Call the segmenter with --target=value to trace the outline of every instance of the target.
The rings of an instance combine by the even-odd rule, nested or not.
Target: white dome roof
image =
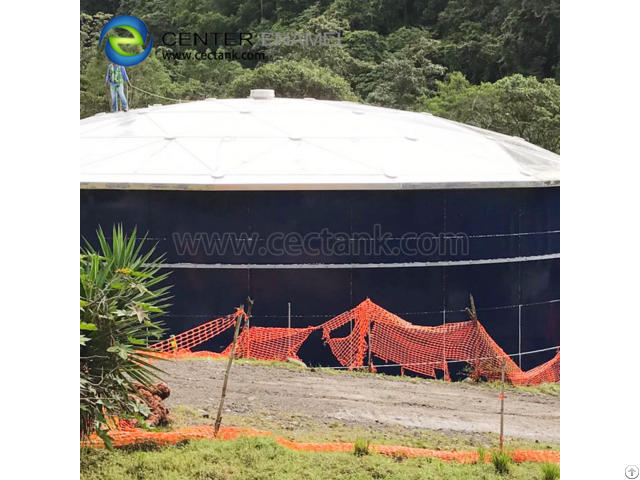
[[[522,187],[559,185],[560,156],[522,140],[468,126],[423,113],[408,112],[347,102],[279,98],[259,99],[246,98],[222,100],[215,99],[132,110],[126,113],[100,114],[80,121],[81,153],[80,175],[82,188],[232,190],[392,189]]]

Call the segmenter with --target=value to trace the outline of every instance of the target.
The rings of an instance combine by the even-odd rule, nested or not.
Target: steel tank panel
[[[109,230],[116,222],[149,234],[149,243],[158,243],[158,251],[166,254],[174,298],[166,323],[171,333],[178,333],[218,315],[228,314],[249,295],[256,300],[253,324],[261,326],[287,326],[287,303],[292,303],[292,326],[319,325],[332,316],[348,310],[366,298],[416,324],[429,325],[465,320],[469,294],[475,297],[480,318],[490,334],[508,354],[553,347],[559,344],[559,187],[521,189],[458,190],[225,192],[81,190],[81,235],[94,242],[97,225]],[[397,248],[404,234],[430,232],[466,235],[469,250],[389,255],[374,252],[324,253],[291,255],[260,252],[268,236],[278,232],[305,235],[324,229],[353,237],[355,233],[374,233],[376,224],[390,237],[389,247]],[[253,252],[246,249],[211,252],[203,246],[215,232],[247,236],[245,244],[256,242]],[[301,357],[313,364],[333,364],[334,360],[315,333],[301,349]],[[554,356],[553,351],[519,357],[523,368],[530,368]],[[217,348],[229,341],[222,337],[201,348]]]

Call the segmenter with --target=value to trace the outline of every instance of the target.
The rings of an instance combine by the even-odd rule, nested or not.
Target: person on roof
[[[118,96],[124,112],[128,112],[128,105],[125,93],[124,83],[130,84],[130,82],[124,66],[122,66],[112,63],[107,67],[106,81],[107,89],[111,96],[111,112],[118,112]]]

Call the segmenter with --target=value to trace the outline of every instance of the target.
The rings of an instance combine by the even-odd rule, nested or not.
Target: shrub
[[[370,454],[369,453],[369,451],[370,441],[360,437],[358,437],[355,442],[354,445],[354,455],[358,456],[362,456]]]
[[[510,470],[511,459],[509,455],[505,452],[498,451],[494,451],[492,455],[492,462],[495,468],[496,472],[502,475],[508,474]]]
[[[549,463],[545,463],[541,465],[542,473],[542,480],[558,480],[560,477],[560,466],[557,464]]]
[[[161,338],[163,329],[155,319],[167,306],[169,286],[159,286],[167,277],[168,273],[158,274],[163,257],[153,258],[155,246],[144,252],[145,239],[137,240],[135,229],[129,237],[124,234],[122,225],[114,228],[110,244],[100,228],[97,233],[99,249],[95,250],[88,242],[81,250],[80,259],[80,412],[81,436],[87,436],[95,432],[110,446],[110,439],[106,436],[114,417],[143,419],[149,412],[148,407],[136,396],[137,390],[133,385],[134,381],[148,387],[156,380],[158,369],[149,363],[148,356],[145,352],[150,341]]]

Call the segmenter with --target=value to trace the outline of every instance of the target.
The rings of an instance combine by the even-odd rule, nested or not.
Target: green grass
[[[499,435],[490,433],[472,434],[436,431],[387,425],[364,426],[335,420],[320,421],[308,415],[298,413],[263,410],[248,415],[228,414],[223,415],[223,426],[247,427],[268,431],[292,441],[305,442],[354,442],[361,446],[349,453],[304,452],[287,449],[269,438],[243,438],[230,442],[193,441],[167,447],[150,445],[118,449],[113,452],[102,450],[83,450],[81,454],[81,480],[148,480],[310,480],[341,479],[448,480],[547,479],[541,464],[509,464],[509,474],[499,475],[491,463],[479,463],[471,465],[444,462],[429,458],[409,458],[405,455],[384,456],[371,452],[360,444],[382,444],[446,450],[489,452],[496,449],[499,443]],[[212,424],[216,411],[209,411],[209,418],[205,418],[202,411],[186,405],[175,405],[170,408],[175,421],[171,428]],[[505,444],[507,449],[559,449],[559,444],[507,438]],[[273,362],[240,359],[235,362],[240,365],[257,365],[268,368],[283,368],[300,371],[310,371],[292,363]],[[318,369],[314,371],[339,375],[367,376],[376,375],[364,371],[352,372]],[[383,376],[394,381],[423,382],[440,381],[411,377]],[[196,358],[188,361],[226,361],[213,359]],[[491,384],[480,384],[479,388],[496,388]],[[537,394],[556,394],[552,392],[531,390]],[[364,449],[370,452],[366,455],[353,454]]]
[[[545,463],[541,465],[542,475],[541,480],[558,480],[560,477],[560,466],[556,464],[549,463]]]
[[[505,384],[505,391],[512,391],[525,392],[544,395],[560,396],[560,383],[544,383],[534,386],[519,386],[521,387]],[[497,381],[490,382],[481,382],[473,384],[483,387],[499,390],[501,389],[501,382]]]
[[[486,454],[486,449],[483,445],[479,445],[476,450],[478,458],[477,462],[480,463],[481,463],[485,462]]]
[[[354,443],[354,449],[353,453],[357,456],[363,456],[369,454],[370,441],[365,439],[361,437],[357,437]]]
[[[511,468],[512,462],[511,458],[507,452],[501,451],[494,451],[492,455],[492,461],[495,471],[499,474],[503,476],[509,474]]]
[[[220,442],[204,440],[187,442],[169,447],[141,446],[113,451],[85,449],[81,451],[80,476],[82,480],[295,480],[356,480],[379,479],[410,480],[495,480],[499,479],[528,480],[539,478],[540,465],[527,463],[512,465],[509,475],[500,476],[493,472],[490,465],[464,465],[425,458],[408,458],[379,455],[374,453],[364,456],[356,456],[351,453],[328,453],[296,451],[284,448],[269,438],[242,438],[234,441]]]

